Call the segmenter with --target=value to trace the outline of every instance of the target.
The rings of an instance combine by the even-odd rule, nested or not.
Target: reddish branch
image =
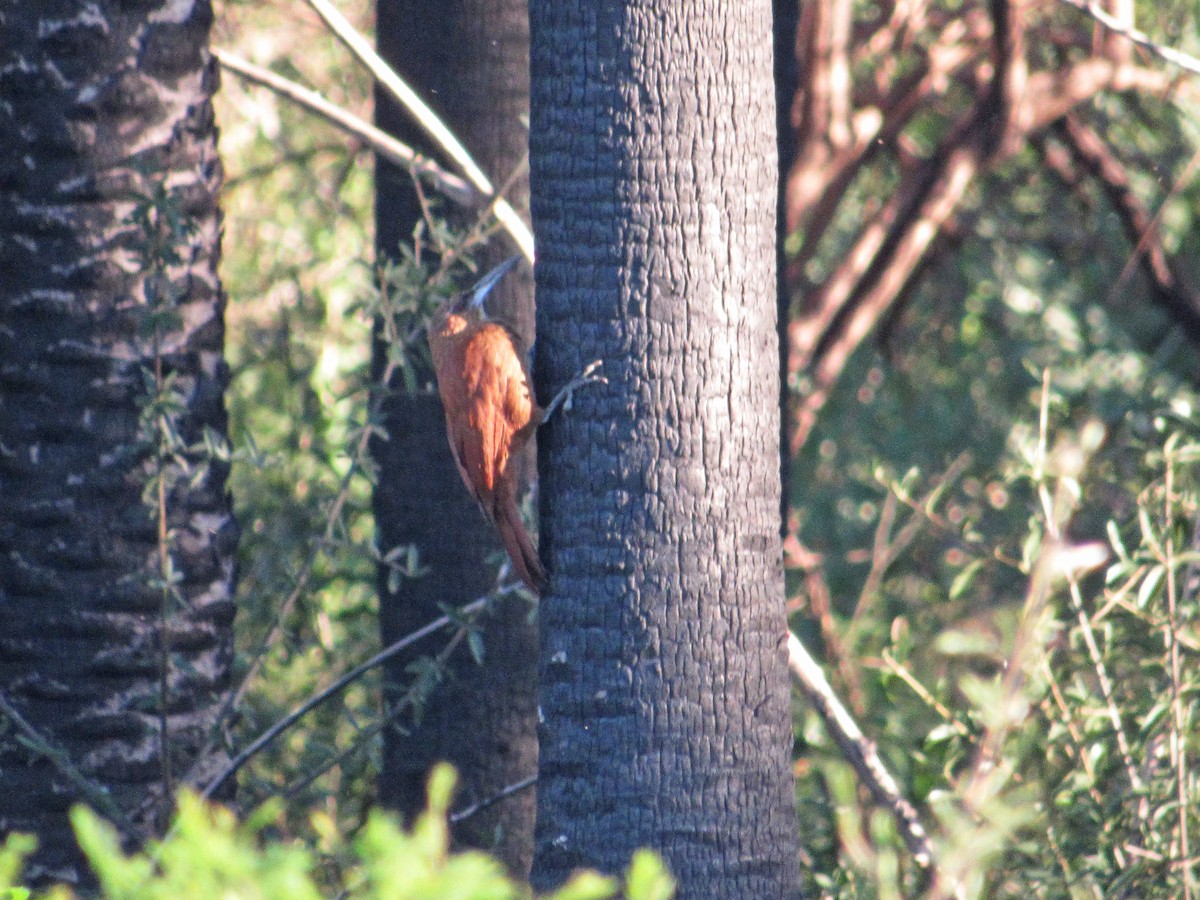
[[[798,287],[859,175],[883,153],[893,158],[899,179],[888,196],[859,214],[860,222],[835,267],[819,281],[802,287],[802,302],[788,329],[788,375],[805,388],[794,404],[790,448],[794,454],[802,446],[849,356],[925,269],[979,176],[1014,154],[1068,113],[1105,90],[1165,93],[1173,84],[1167,74],[1135,65],[1127,40],[1063,24],[1023,0],[989,0],[987,7],[942,17],[921,0],[895,0],[874,23],[854,29],[847,0],[815,0],[804,5],[796,47],[802,82],[791,113],[798,147],[784,184],[787,226],[803,240],[788,268],[789,283]],[[918,151],[919,141],[906,132],[919,114],[925,136],[930,115],[943,122],[942,137],[928,150]],[[1044,58],[1050,45],[1062,66],[1054,69],[1031,69],[1028,58]],[[861,73],[859,83],[850,84],[851,72]]]
[[[1081,122],[1077,116],[1069,115],[1056,124],[1055,132],[1065,143],[1075,163],[1096,181],[1118,216],[1127,239],[1132,246],[1138,264],[1150,287],[1152,298],[1191,334],[1200,334],[1200,292],[1186,280],[1178,263],[1168,255],[1159,236],[1155,220],[1133,189],[1126,169],[1099,134]]]

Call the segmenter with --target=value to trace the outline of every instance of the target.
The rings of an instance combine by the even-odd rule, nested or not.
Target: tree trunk
[[[461,774],[460,807],[485,799],[536,772],[536,629],[525,602],[512,597],[484,622],[485,663],[480,667],[464,648],[449,659],[450,678],[433,694],[418,724],[405,721],[385,733],[381,793],[384,802],[411,817],[425,807],[425,776],[435,760],[451,760]],[[494,584],[494,567],[485,561],[500,545],[461,481],[450,454],[440,402],[431,388],[422,394],[399,393],[387,404],[385,426],[390,437],[373,448],[382,473],[374,502],[382,550],[415,543],[429,572],[389,593],[386,572],[380,576],[381,630],[386,645],[443,614],[438,604],[461,604],[487,593]],[[492,3],[481,0],[380,0],[376,16],[379,50],[439,112],[493,180],[502,185],[525,158],[528,137],[522,117],[528,115],[528,18],[523,0]],[[527,877],[532,857],[534,792],[529,789],[485,810],[453,829],[457,843],[496,850],[515,876]],[[377,169],[377,252],[381,259],[396,254],[399,243],[409,241],[422,213],[408,174],[381,161]],[[499,284],[488,305],[532,338],[532,275],[522,266]],[[416,658],[436,653],[445,639],[441,635],[391,662],[386,676],[392,703],[413,676],[407,669]],[[424,142],[390,101],[380,97],[376,115],[381,126],[421,146]],[[528,178],[519,177],[506,194],[517,210],[528,208]],[[497,240],[480,257],[485,267],[515,252]]]
[[[216,197],[221,178],[210,99],[217,77],[206,47],[212,15],[209,3],[98,3],[72,11],[6,1],[0,8],[0,186],[0,570],[0,832],[33,831],[41,843],[32,877],[84,878],[65,813],[83,799],[116,819],[132,842],[162,827],[174,789],[184,777],[202,778],[223,760],[201,758],[229,682],[236,526],[224,487],[227,468],[210,450],[224,441],[223,299],[218,280],[219,224]]]
[[[542,432],[539,463],[543,554],[552,578],[541,608],[541,758],[534,883],[539,889],[559,883],[580,865],[619,871],[641,845],[661,850],[680,884],[681,898],[791,897],[798,891],[798,850],[789,762],[791,719],[783,650],[785,634],[779,520],[779,396],[775,266],[776,155],[771,52],[771,4],[765,0],[735,4],[638,0],[603,5],[545,0],[531,4],[531,177],[537,246],[539,346],[535,374],[544,396],[591,359],[603,358],[609,384],[590,386]]]

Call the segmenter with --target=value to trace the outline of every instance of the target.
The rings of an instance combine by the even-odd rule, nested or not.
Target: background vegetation
[[[801,545],[789,573],[795,629],[823,656],[835,682],[930,827],[940,870],[932,877],[913,864],[889,817],[871,806],[813,712],[797,701],[797,792],[809,889],[830,897],[949,896],[955,878],[992,897],[1190,896],[1200,891],[1200,665],[1200,484],[1200,354],[1147,298],[1139,275],[1123,276],[1129,246],[1100,198],[1055,189],[1044,167],[1019,154],[979,186],[956,226],[963,239],[871,343],[854,354],[792,470],[790,497]],[[224,243],[232,436],[237,455],[231,487],[243,529],[238,638],[246,687],[239,728],[247,740],[378,649],[369,470],[364,451],[372,284],[371,154],[288,103],[226,75],[217,101],[227,175]],[[308,717],[243,770],[238,799],[243,814],[275,799],[243,824],[185,802],[172,850],[151,849],[167,875],[163,888],[134,888],[150,863],[122,860],[99,825],[84,815],[79,822],[114,897],[177,894],[214,839],[232,848],[203,876],[244,896],[307,896],[344,890],[360,896],[397,896],[383,842],[445,865],[446,783],[434,787],[433,814],[408,838],[372,813],[379,687],[370,675]],[[1101,101],[1096,111],[1110,134],[1156,175],[1136,188],[1157,208],[1165,243],[1180,259],[1200,259],[1200,188],[1191,176],[1200,132],[1194,84],[1157,110]],[[289,2],[221,2],[214,43],[318,88],[333,100],[369,119],[370,83],[303,5]],[[1156,17],[1147,5],[1143,27],[1182,50],[1200,51],[1195,8]],[[513,889],[489,863],[473,855],[439,872],[458,887],[477,875],[496,890],[438,896],[509,896]],[[886,170],[862,178],[860,203],[889,188]],[[340,8],[369,32],[371,3],[355,0]],[[12,876],[16,844],[0,860],[0,891]],[[657,874],[629,896],[661,896]],[[843,222],[814,266],[830,265]],[[609,884],[561,896],[606,896]]]

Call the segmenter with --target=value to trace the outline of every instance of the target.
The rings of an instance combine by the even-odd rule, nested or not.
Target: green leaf
[[[1164,565],[1154,565],[1147,573],[1139,587],[1137,599],[1137,605],[1139,609],[1145,609],[1155,593],[1164,574]]]
[[[957,575],[952,582],[949,593],[950,600],[958,599],[972,584],[976,575],[983,566],[983,561],[978,558],[968,563]]]
[[[595,872],[588,871],[575,874],[570,881],[545,900],[605,900],[616,896],[620,886],[617,879],[601,875]]]
[[[1157,558],[1162,558],[1164,555],[1163,549],[1156,535],[1148,513],[1145,507],[1139,507],[1138,512],[1138,519],[1142,534],[1143,541]]]
[[[485,651],[483,638],[481,633],[475,630],[471,630],[467,632],[467,639],[468,647],[474,660],[477,665],[483,665]]]
[[[979,630],[949,629],[938,636],[934,645],[937,652],[947,656],[984,656],[994,654],[998,648],[994,637]]]
[[[626,879],[626,900],[668,900],[675,895],[676,884],[659,855],[649,850],[641,849],[634,854]]]
[[[18,876],[25,858],[36,849],[37,839],[31,835],[19,833],[10,833],[0,849],[0,892],[0,900],[27,900],[30,892],[25,889],[14,885]]]
[[[1111,519],[1106,522],[1106,530],[1110,543],[1121,562],[1125,563],[1129,563],[1129,555],[1121,538],[1119,530],[1115,522]]]

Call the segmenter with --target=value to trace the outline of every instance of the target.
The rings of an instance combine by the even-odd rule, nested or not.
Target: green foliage
[[[238,684],[261,655],[239,707],[237,743],[244,744],[346,670],[376,652],[374,530],[370,510],[371,474],[362,437],[369,424],[368,377],[371,326],[369,313],[355,307],[371,293],[371,159],[332,128],[265,91],[226,75],[215,100],[227,173],[223,198],[225,236],[221,275],[227,292],[227,356],[233,374],[228,396],[231,442],[236,449],[230,484],[241,526],[238,633]],[[376,738],[369,729],[378,708],[378,683],[373,673],[314,712],[248,766],[239,795],[251,804],[300,784],[279,827],[289,835],[311,834],[313,810],[330,817],[341,834],[361,826],[374,794]],[[270,4],[225,4],[218,18],[213,43],[318,86],[327,97],[362,114],[369,99],[369,80],[330,37],[291,10]],[[371,4],[361,2],[338,5],[355,22],[369,22]],[[339,765],[319,775],[330,759],[346,753]]]
[[[33,852],[37,845],[36,839],[31,836],[18,833],[9,833],[0,849],[0,900],[28,900],[30,892],[18,884],[18,878],[24,859]]]
[[[941,896],[956,879],[967,897],[1172,897],[1200,895],[1200,785],[1199,546],[1200,358],[1194,342],[1157,307],[1102,192],[1069,190],[1030,153],[1018,155],[977,187],[955,225],[962,242],[944,254],[903,308],[853,357],[792,473],[791,498],[801,542],[821,560],[817,569],[789,571],[795,628],[812,648],[822,648],[839,693],[858,702],[857,716],[933,835],[940,880],[921,873],[891,826],[862,797],[855,777],[812,713],[797,704],[798,799],[810,894],[827,897]],[[1199,133],[1194,84],[1164,102],[1106,93],[1085,114],[1133,175],[1136,194],[1158,218],[1165,246],[1195,284],[1200,186],[1192,174]],[[848,237],[891,184],[895,173],[866,167],[805,273],[816,283],[843,260]],[[1137,24],[1171,45],[1196,53],[1196,5],[1137,3]],[[1107,546],[1108,564],[1051,580],[1042,606],[1030,606],[1039,566],[1056,557],[1092,561]],[[834,607],[824,622],[813,613],[813,582],[821,582]],[[990,739],[996,758],[994,775],[980,775],[981,756]],[[1072,511],[1057,542],[1051,525],[1069,500]],[[1040,407],[1046,370],[1051,374],[1044,427]],[[937,109],[918,124],[935,133]]]
[[[811,894],[832,897],[901,897],[960,881],[970,896],[1176,896],[1186,872],[1174,864],[1184,830],[1198,852],[1197,600],[1187,578],[1196,559],[1197,355],[1151,303],[1138,275],[1121,279],[1129,248],[1098,195],[1086,199],[1064,189],[1035,160],[1020,155],[980,186],[957,225],[964,244],[932,271],[924,288],[851,363],[794,471],[790,497],[805,543],[820,554],[844,659],[824,647],[844,694],[860,696],[863,724],[934,834],[942,882],[924,882],[886,815],[863,804],[855,777],[810,713],[798,711],[798,797]],[[373,428],[367,367],[373,315],[384,313],[390,359],[411,391],[426,388],[406,338],[427,303],[451,285],[413,252],[373,289],[369,165],[341,136],[264,92],[226,76],[218,102],[228,174],[224,277],[229,294],[230,422],[237,453],[231,484],[244,527],[238,657],[252,660],[274,627],[280,630],[241,706],[240,736],[253,736],[377,647],[373,583],[381,560],[393,585],[424,572],[411,548],[376,548],[369,505],[372,473],[360,439]],[[365,895],[411,871],[438,883],[453,862],[456,885],[514,891],[484,857],[444,855],[444,796],[434,786],[431,814],[408,833],[370,810],[377,754],[379,686],[369,678],[312,715],[248,767],[241,797],[286,796],[286,809],[266,830],[191,807],[252,870],[270,841],[294,851],[311,886]],[[229,3],[222,10],[219,43],[311,83],[360,113],[369,101],[368,82],[331,39],[269,4]],[[1194,115],[1113,95],[1093,109],[1105,137],[1158,181],[1134,185],[1155,210],[1186,170],[1199,136]],[[895,181],[895,172],[867,170],[806,271],[815,283],[840,261],[852,229]],[[1164,205],[1160,222],[1166,245],[1182,259],[1198,259],[1200,184],[1193,179]],[[1137,4],[1138,24],[1195,53],[1194,3]],[[1108,570],[1078,573],[1074,583],[1044,571],[1064,548],[1110,546]],[[628,896],[669,896],[661,869],[637,857],[628,877]],[[916,150],[945,131],[947,110],[929,108],[913,124]],[[611,896],[613,881],[589,874],[559,897]],[[432,658],[412,672],[416,708],[442,673]],[[434,218],[424,239],[435,245],[471,243]],[[815,647],[826,635],[805,615],[793,623]],[[340,4],[353,21],[368,22],[370,3]],[[1045,427],[1039,416],[1046,369],[1051,371]],[[995,770],[979,766],[984,745],[996,753]],[[793,571],[788,586],[799,595],[805,579]],[[1117,746],[1113,709],[1128,748]]]
[[[168,838],[132,855],[124,854],[114,828],[84,806],[73,809],[72,820],[79,841],[99,881],[102,896],[111,900],[173,900],[180,897],[235,897],[244,900],[305,900],[331,896],[396,900],[505,900],[530,896],[527,889],[515,884],[496,860],[480,852],[451,853],[447,816],[457,777],[449,766],[440,766],[430,776],[427,808],[409,831],[384,812],[373,811],[352,846],[335,848],[344,861],[335,884],[319,871],[317,855],[301,842],[278,836],[282,804],[271,801],[242,823],[226,808],[208,805],[189,792],[181,795],[175,823]],[[632,900],[668,900],[674,893],[673,882],[657,856],[643,851],[636,854],[624,880],[582,872],[545,900],[603,900],[619,896]],[[32,848],[31,839],[14,834],[0,851],[0,893],[4,900],[23,900],[30,895],[14,881],[22,859]],[[72,896],[67,888],[56,887],[48,895],[61,898]]]
[[[798,722],[812,774],[797,785],[812,891],[827,897],[899,896],[961,884],[967,896],[1182,896],[1187,877],[1195,893],[1200,867],[1179,864],[1186,835],[1194,859],[1199,819],[1200,707],[1198,550],[1200,429],[1197,352],[1144,299],[1112,305],[1102,272],[1114,278],[1124,256],[1095,256],[1065,271],[1056,249],[1016,239],[1019,212],[1007,206],[979,213],[976,229],[1008,239],[964,248],[896,324],[886,352],[868,347],[859,352],[794,471],[794,503],[804,511],[800,535],[822,557],[844,664],[830,667],[855,679],[868,732],[932,826],[941,881],[925,886],[898,839],[858,797],[850,771],[808,712]],[[1066,578],[1038,573],[1052,559],[1095,561],[1106,546],[1110,565]],[[795,623],[816,646],[826,634],[804,617]],[[996,767],[984,778],[980,760],[990,739]],[[1043,413],[1042,370],[1051,372]],[[1046,591],[1044,603],[1030,604],[1035,588]]]

